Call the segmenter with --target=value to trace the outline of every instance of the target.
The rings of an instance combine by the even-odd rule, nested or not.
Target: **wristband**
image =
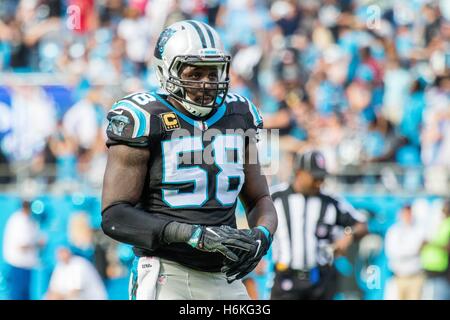
[[[198,247],[198,243],[202,234],[202,228],[198,225],[194,225],[194,230],[190,238],[187,243],[194,248]]]
[[[269,242],[270,244],[272,239],[272,238],[270,233],[268,229],[264,226],[257,226],[256,228],[262,231],[263,233],[266,237]]]

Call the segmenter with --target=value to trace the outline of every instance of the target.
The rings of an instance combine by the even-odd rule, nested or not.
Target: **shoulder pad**
[[[225,102],[228,105],[232,105],[238,109],[238,110],[244,114],[250,114],[251,120],[254,126],[258,128],[262,128],[263,120],[257,107],[248,99],[240,95],[233,93],[228,93]]]
[[[107,135],[112,140],[118,140],[132,143],[143,144],[148,137],[150,132],[150,113],[148,108],[152,101],[157,101],[150,93],[134,93],[123,98],[115,103],[107,115],[109,122],[107,129]]]
[[[126,100],[143,108],[150,106],[152,102],[157,102],[157,100],[153,94],[153,92],[136,92],[131,94],[130,94],[122,98],[119,102],[125,100]]]
[[[148,136],[150,127],[150,113],[146,110],[140,105],[127,97],[125,97],[114,104],[108,114],[108,119],[113,128],[117,129],[116,131],[119,135],[127,125],[130,130],[130,138],[135,138],[144,136]]]

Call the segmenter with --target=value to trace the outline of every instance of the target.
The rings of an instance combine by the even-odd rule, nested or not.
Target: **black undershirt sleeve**
[[[171,221],[153,215],[145,211],[136,208],[128,202],[118,202],[104,209],[102,213],[102,221],[101,226],[104,233],[115,240],[148,250],[154,250],[161,246],[175,242],[187,242],[191,236],[193,229],[193,225]]]
[[[154,250],[164,244],[163,237],[165,228],[171,221],[154,216],[150,213],[136,208],[128,202],[118,202],[106,208],[102,211],[102,221],[101,226],[104,233],[115,240],[149,250]]]

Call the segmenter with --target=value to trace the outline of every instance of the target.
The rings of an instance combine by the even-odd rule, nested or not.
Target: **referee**
[[[354,239],[364,236],[367,232],[367,227],[364,216],[347,203],[320,192],[326,173],[324,156],[316,150],[296,156],[294,166],[295,176],[291,185],[280,185],[272,195],[278,216],[278,229],[275,235],[272,247],[275,266],[275,277],[270,299],[313,300],[331,300],[337,291],[337,273],[333,265],[333,257],[340,254],[344,254]]]

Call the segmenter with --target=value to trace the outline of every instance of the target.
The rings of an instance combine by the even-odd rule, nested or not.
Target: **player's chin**
[[[205,96],[204,103],[204,105],[209,105],[213,103],[214,99],[212,96]]]

